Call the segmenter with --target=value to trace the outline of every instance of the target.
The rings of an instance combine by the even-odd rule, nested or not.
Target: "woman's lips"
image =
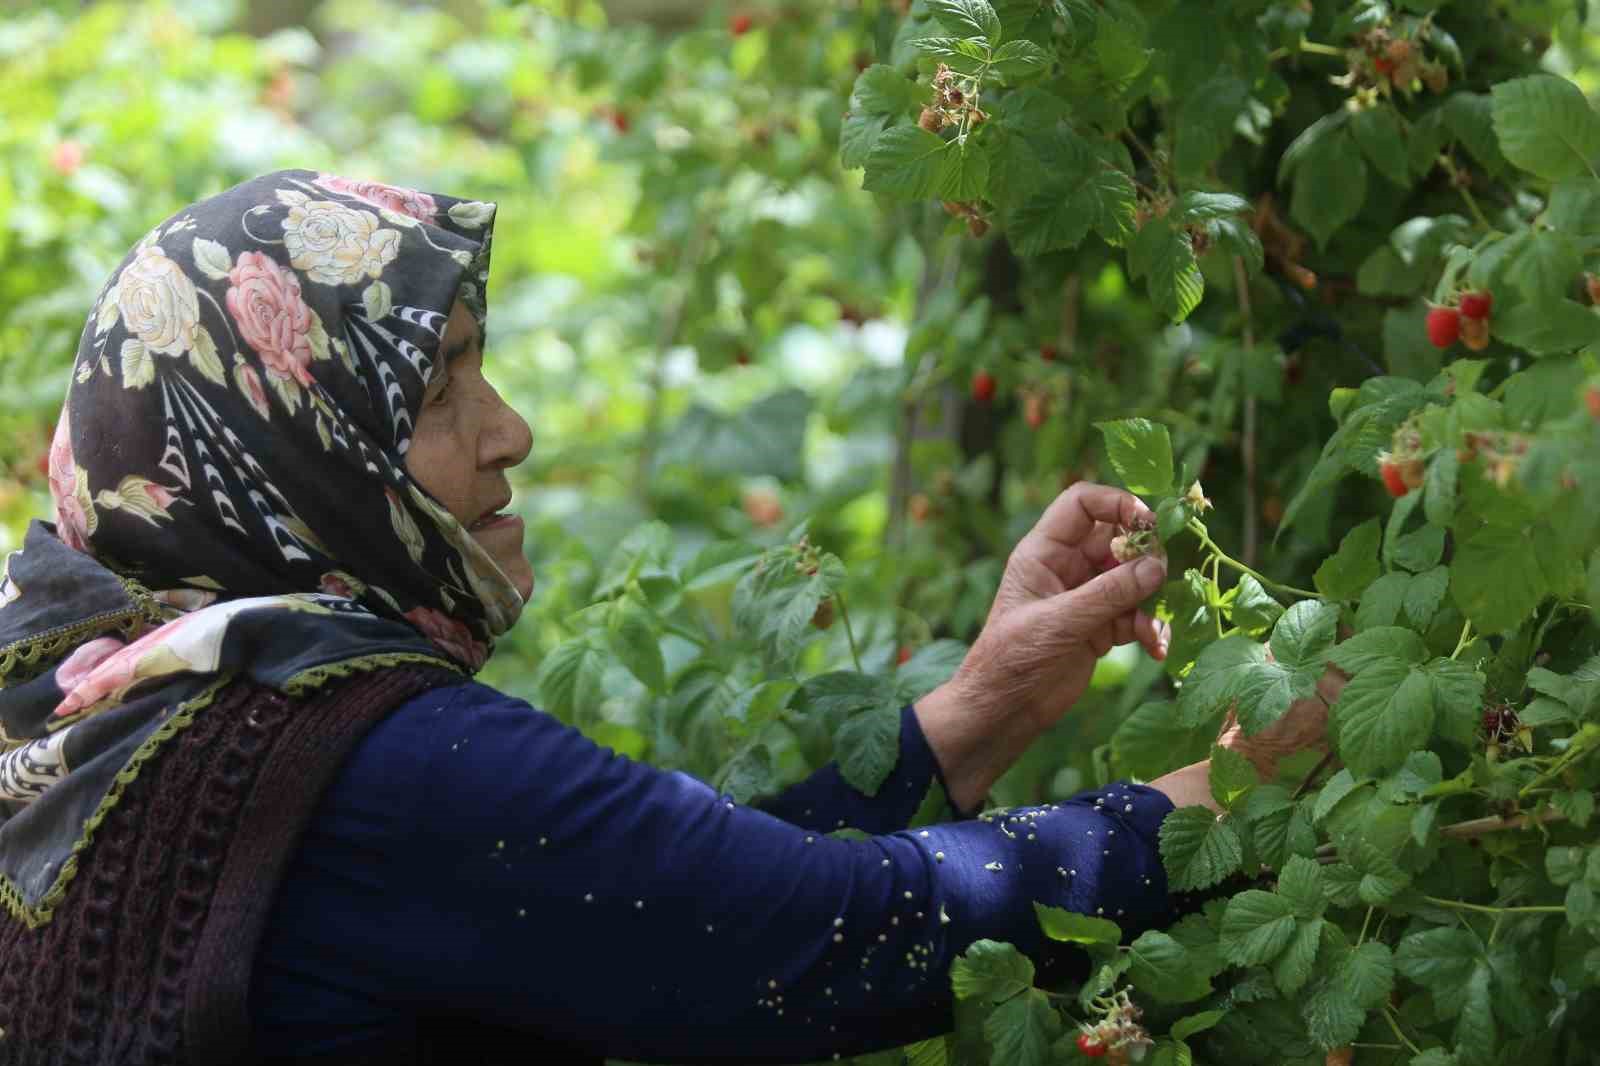
[[[478,520],[468,527],[469,532],[476,533],[498,528],[514,523],[520,523],[521,519],[517,515],[506,513],[496,513]]]

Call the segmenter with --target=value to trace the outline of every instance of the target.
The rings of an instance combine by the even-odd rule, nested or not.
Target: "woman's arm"
[[[258,959],[254,1000],[264,1051],[282,1055],[333,1046],[329,1018],[366,1017],[370,1030],[436,1012],[514,1026],[606,1056],[640,1061],[777,1063],[817,1061],[888,1047],[949,1029],[948,967],[954,957],[979,937],[1008,940],[1040,961],[1046,977],[1074,966],[1077,953],[1042,938],[1032,904],[1040,902],[1115,919],[1131,932],[1171,917],[1155,831],[1173,805],[1155,789],[1121,784],[1065,802],[855,841],[829,838],[725,799],[686,774],[665,773],[612,754],[554,719],[478,685],[414,701],[374,729],[330,790],[285,880]]]
[[[832,762],[772,798],[755,801],[752,805],[799,828],[830,832],[847,826],[871,834],[886,834],[907,827],[932,788],[951,805],[958,818],[977,813],[954,806],[940,766],[913,705],[902,708],[898,758],[893,769],[873,796],[866,795],[844,780],[837,764]]]

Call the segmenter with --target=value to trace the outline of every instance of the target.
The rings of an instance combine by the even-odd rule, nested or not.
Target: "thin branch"
[[[659,446],[665,407],[664,365],[667,352],[676,340],[705,247],[719,213],[708,205],[688,236],[678,266],[675,289],[672,300],[661,319],[647,377],[649,396],[645,427],[639,452],[634,490],[640,502],[648,510],[650,474]]]
[[[1323,772],[1335,762],[1338,757],[1335,751],[1329,750],[1307,774],[1291,795],[1291,800],[1297,800],[1307,793]]]
[[[1247,392],[1244,401],[1241,453],[1244,471],[1244,492],[1241,560],[1249,566],[1256,566],[1258,545],[1257,469],[1257,400],[1253,392]],[[1247,359],[1252,355],[1255,341],[1248,274],[1241,256],[1234,255],[1233,266],[1243,333],[1243,349]]]

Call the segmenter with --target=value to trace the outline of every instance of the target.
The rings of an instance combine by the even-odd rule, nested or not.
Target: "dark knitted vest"
[[[329,684],[305,697],[291,698],[250,683],[232,683],[146,762],[98,828],[50,922],[33,930],[0,909],[0,1065],[49,1064],[230,1066],[251,1061],[247,999],[254,955],[278,886],[304,827],[348,754],[372,726],[408,699],[434,686],[462,681],[460,674],[427,667],[390,667]],[[430,1058],[420,1050],[387,1059],[394,1066]]]

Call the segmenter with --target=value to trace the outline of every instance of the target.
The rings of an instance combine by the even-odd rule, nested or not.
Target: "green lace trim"
[[[36,905],[29,905],[14,882],[4,874],[0,874],[0,896],[11,915],[32,930],[47,923],[77,873],[79,857],[90,847],[95,831],[120,801],[123,792],[138,776],[145,762],[154,756],[162,744],[193,724],[197,712],[212,703],[217,695],[233,678],[224,676],[191,699],[180,703],[166,721],[140,745],[128,762],[115,776],[112,786],[95,811],[85,822],[84,827],[51,887]]]
[[[458,664],[444,656],[421,652],[386,652],[359,656],[307,668],[292,675],[281,687],[284,693],[292,697],[302,696],[331,680],[347,678],[357,673],[386,667],[421,664],[441,666],[466,677],[466,671]]]
[[[90,847],[96,829],[119,803],[124,790],[137,779],[143,767],[167,741],[193,724],[197,713],[213,703],[218,693],[236,678],[227,674],[175,708],[170,717],[139,746],[126,764],[115,776],[112,786],[88,820],[49,890],[33,906],[27,903],[19,887],[6,875],[0,872],[0,900],[11,915],[32,930],[48,923],[77,872],[79,858]],[[326,682],[381,668],[409,664],[431,664],[464,673],[461,667],[446,658],[417,652],[374,653],[308,668],[293,675],[282,687],[285,693],[296,698],[321,687]]]
[[[128,606],[94,615],[80,621],[52,628],[0,647],[0,688],[36,677],[45,666],[62,657],[68,649],[97,636],[117,629],[125,639],[135,639],[148,627],[163,624],[177,612],[156,600],[150,591],[136,581],[118,575],[130,602]]]

